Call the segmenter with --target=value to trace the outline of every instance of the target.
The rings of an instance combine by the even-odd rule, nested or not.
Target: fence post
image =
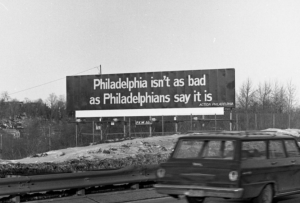
[[[275,128],[275,114],[273,112],[273,128]]]
[[[3,157],[2,154],[3,156],[3,136],[4,135],[0,134],[0,139],[1,143],[0,148],[0,159],[4,158]]]
[[[49,124],[49,152],[51,149],[51,126]]]
[[[238,121],[238,113],[236,113],[236,130],[238,131],[239,130],[238,125],[239,124]]]
[[[126,123],[126,117],[124,116],[123,128],[124,134],[124,139],[126,136],[126,126],[125,121]]]
[[[150,136],[149,134],[150,138],[152,135],[152,125],[149,125]],[[149,120],[152,121],[151,115],[150,117],[149,115]]]
[[[92,126],[93,140],[93,145],[95,141],[94,139],[95,137],[94,129],[95,131],[95,125],[93,120],[92,122]]]
[[[128,128],[130,129],[128,129],[130,140],[131,138],[131,120],[129,116]]]
[[[257,130],[257,114],[255,112],[255,130]]]
[[[249,121],[248,112],[246,112],[246,130],[249,130]]]
[[[216,113],[215,116],[215,132],[217,130],[217,126]]]
[[[78,140],[78,123],[76,123],[76,146],[77,148]]]
[[[191,127],[191,131],[193,131],[193,126],[192,113],[190,116]]]
[[[290,112],[288,115],[288,128],[290,128],[290,123],[291,119],[290,116]]]
[[[230,114],[230,131],[232,131],[232,109],[231,107]]]
[[[175,125],[175,131],[177,134],[178,128],[177,116],[174,117]]]
[[[164,117],[162,115],[162,136],[164,136]]]

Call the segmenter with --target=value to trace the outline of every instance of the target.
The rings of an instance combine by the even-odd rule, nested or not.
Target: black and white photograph
[[[300,1],[295,0],[90,0],[0,0],[0,203],[233,203],[300,203],[300,11]]]

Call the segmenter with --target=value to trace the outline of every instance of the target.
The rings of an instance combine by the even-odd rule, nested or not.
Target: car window
[[[200,152],[202,148],[204,141],[202,140],[181,140],[175,150],[175,152],[173,156],[175,158],[195,158],[199,157]]]
[[[234,142],[232,141],[225,141],[224,148],[224,158],[227,159],[233,159],[234,157]]]
[[[266,159],[266,142],[264,141],[243,141],[242,144],[242,151],[241,156],[242,154],[242,159]]]
[[[221,141],[208,141],[205,146],[204,149],[202,156],[202,157],[207,158],[221,158],[222,154],[221,153]]]
[[[283,142],[280,140],[270,140],[269,143],[269,158],[271,159],[282,158],[286,157],[283,146]]]
[[[234,141],[230,140],[198,140],[194,139],[196,140],[181,140],[176,147],[175,151],[173,155],[173,158],[195,158],[214,159],[233,159],[234,157]]]
[[[284,142],[286,147],[287,155],[290,157],[299,157],[300,155],[299,150],[295,141],[296,140],[285,140]]]

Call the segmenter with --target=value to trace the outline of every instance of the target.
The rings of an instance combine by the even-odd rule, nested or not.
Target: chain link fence
[[[278,113],[279,114],[271,113],[241,113],[226,111],[224,115],[196,116],[197,115],[181,116],[168,116],[144,117],[108,118],[105,119],[101,122],[96,121],[90,122],[77,123],[78,132],[77,136],[78,141],[76,145],[81,146],[87,145],[91,143],[108,142],[135,138],[139,138],[153,136],[161,136],[175,134],[183,134],[189,132],[229,130],[261,130],[271,128],[277,128],[281,129],[294,128],[300,129],[300,115],[296,114]]]
[[[37,153],[42,153],[47,151],[79,146],[84,146],[101,143],[122,141],[122,140],[154,136],[162,136],[174,134],[183,134],[189,132],[225,130],[261,130],[271,128],[287,129],[288,128],[300,129],[300,114],[294,113],[290,114],[284,113],[279,114],[265,113],[249,113],[230,111],[225,111],[225,115],[217,115],[203,116],[199,115],[179,116],[136,117],[114,118],[102,118],[101,122],[97,119],[89,119],[79,122],[62,122],[55,124],[44,123],[24,129],[20,131],[20,137],[16,137],[12,135],[2,133],[2,137],[0,145],[1,154],[3,158],[8,159],[20,158],[28,156],[33,156]]]

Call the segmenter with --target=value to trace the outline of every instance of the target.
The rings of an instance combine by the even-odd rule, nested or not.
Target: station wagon
[[[268,131],[247,131],[229,132],[224,132],[194,133],[179,138],[171,155],[167,162],[161,164],[157,172],[157,183],[154,187],[158,193],[167,194],[176,198],[185,196],[188,203],[197,203],[204,202],[206,197],[214,197],[234,199],[245,199],[252,200],[253,203],[271,203],[275,197],[294,194],[300,192],[300,156],[298,143],[295,138],[288,134]]]

